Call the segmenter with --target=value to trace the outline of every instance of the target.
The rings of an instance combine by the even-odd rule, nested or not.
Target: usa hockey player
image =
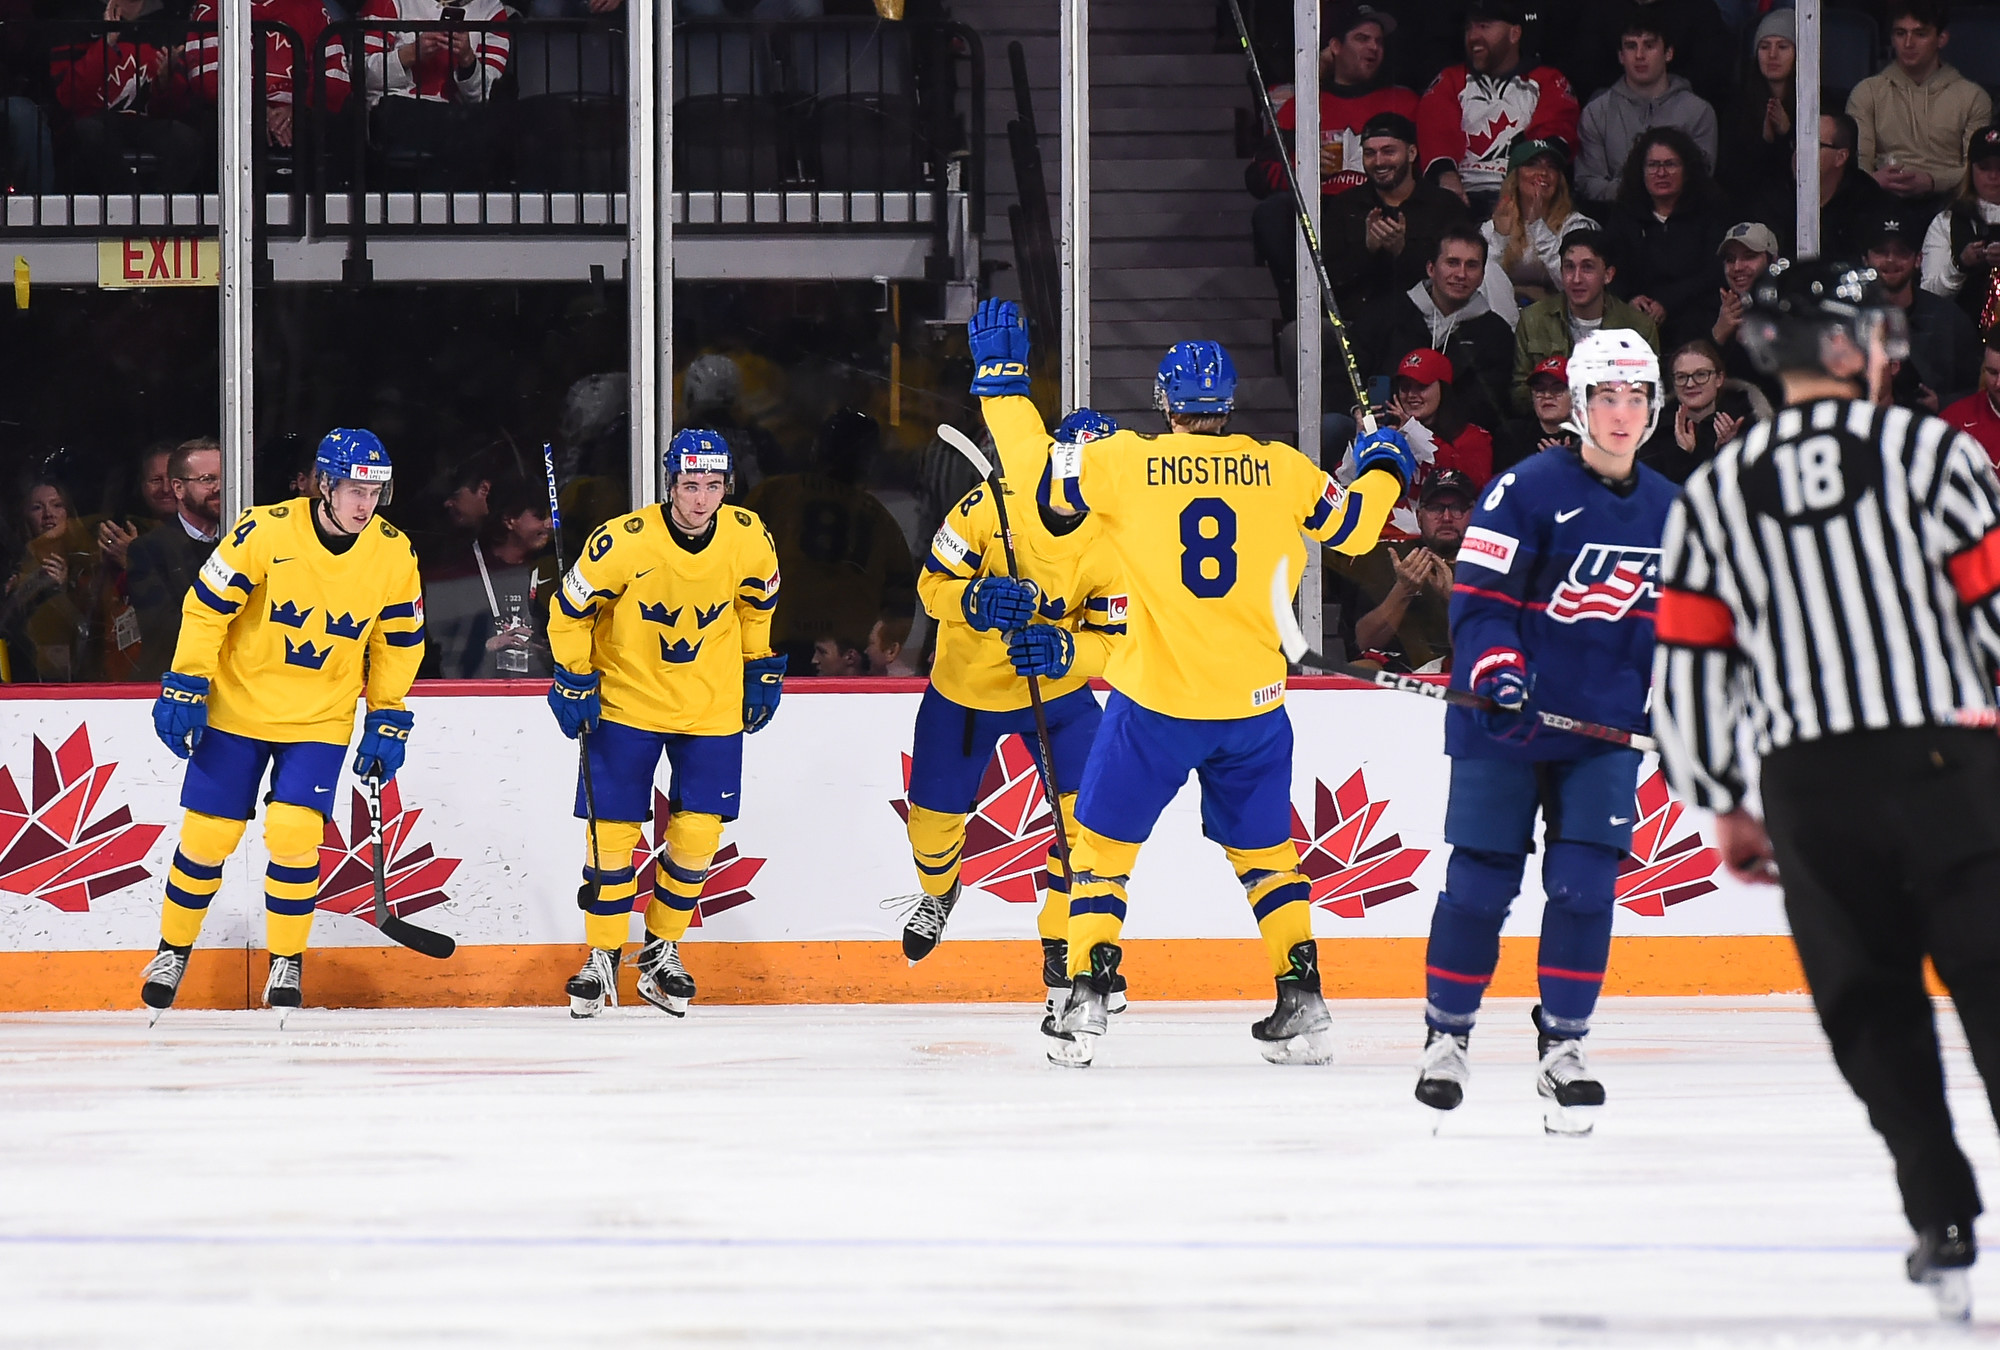
[[[1544,1124],[1553,1133],[1588,1133],[1605,1091],[1589,1070],[1582,1050],[1608,958],[1616,875],[1631,841],[1640,753],[1627,747],[1541,729],[1537,708],[1639,731],[1646,727],[1661,535],[1675,486],[1635,460],[1662,412],[1659,360],[1644,339],[1629,330],[1606,330],[1584,337],[1569,358],[1568,376],[1582,449],[1547,449],[1499,477],[1480,500],[1459,550],[1450,619],[1456,662],[1452,684],[1493,699],[1498,711],[1448,710],[1445,747],[1453,762],[1444,833],[1453,850],[1431,925],[1426,964],[1426,1038],[1415,1095],[1440,1112],[1458,1107],[1469,1075],[1468,1039],[1497,961],[1501,926],[1520,888],[1538,807],[1544,820],[1544,910],[1538,967],[1542,1003],[1533,1010],[1540,1050],[1537,1089],[1548,1102]]]
[[[675,434],[664,457],[668,501],[608,521],[595,531],[558,589],[548,628],[556,668],[548,699],[560,727],[572,740],[586,731],[591,793],[580,772],[574,814],[587,820],[590,796],[599,817],[586,826],[584,884],[578,900],[585,913],[587,960],[566,986],[572,1017],[589,1018],[617,1000],[617,969],[640,879],[636,856],[661,754],[671,764],[670,812],[652,874],[636,985],[641,998],[675,1016],[683,1016],[697,989],[677,954],[727,822],[736,818],[740,802],[743,734],[767,726],[779,705],[786,662],[769,644],[780,584],[772,539],[755,513],[722,504],[733,478],[733,453],[718,432],[690,428]]]
[[[174,754],[189,761],[180,801],[186,813],[167,881],[160,946],[143,973],[141,1000],[156,1011],[171,1007],[226,862],[245,832],[268,768],[265,905],[268,964],[265,1004],[285,1011],[302,1003],[302,959],[308,943],[319,879],[319,849],[352,730],[356,698],[366,695],[368,710],[351,772],[390,781],[401,767],[414,718],[403,705],[424,653],[423,608],[417,564],[409,539],[377,514],[394,486],[391,459],[377,437],[367,430],[334,429],[321,440],[315,459],[316,495],[245,511],[200,570],[186,597],[175,655],[154,710],[156,732]]]
[[[1086,681],[1103,673],[1113,645],[1124,634],[1127,600],[1112,554],[1088,511],[1059,516],[1039,491],[1032,506],[1014,499],[1008,511],[1021,578],[1009,575],[993,488],[982,483],[951,508],[936,533],[918,583],[922,602],[938,624],[937,653],[915,726],[910,777],[908,832],[922,891],[902,933],[905,956],[914,963],[933,951],[958,898],[966,823],[994,746],[1007,734],[1021,735],[1039,763],[1040,756],[1026,676],[1040,678],[1062,819],[1072,848],[1075,793],[1102,712]],[[1023,399],[1006,410],[1026,418],[993,427],[1009,498],[1023,496],[1017,485],[1045,482],[1049,436],[1032,404]],[[1046,867],[1048,886],[1039,921],[1050,1015],[1059,1012],[1070,987],[1067,959],[1068,883],[1052,845]],[[1055,439],[1079,445],[1115,433],[1115,421],[1081,408],[1061,421]],[[973,323],[994,319],[993,301],[986,302]]]
[[[1286,671],[1270,612],[1266,582],[1283,558],[1297,576],[1304,558],[1301,531],[1344,552],[1367,552],[1416,469],[1407,445],[1394,431],[1364,438],[1357,481],[1346,489],[1292,447],[1224,434],[1237,382],[1232,362],[1219,344],[1187,341],[1169,351],[1158,370],[1156,400],[1169,429],[1157,437],[1125,430],[1087,445],[1056,446],[1051,454],[1050,505],[1058,513],[1089,509],[1118,557],[1131,597],[1127,635],[1112,651],[1105,676],[1114,689],[1087,763],[1076,805],[1077,833],[1068,941],[1071,994],[1049,1057],[1058,1064],[1087,1065],[1106,1026],[1131,867],[1155,822],[1192,770],[1201,782],[1204,832],[1223,847],[1245,890],[1277,978],[1277,1007],[1252,1030],[1273,1062],[1323,1062],[1328,1015],[1321,997],[1306,878],[1290,836],[1291,728],[1283,708]],[[980,331],[974,353],[978,378],[1018,369],[1024,386],[1028,335],[1008,306],[1008,321]],[[990,426],[1018,412],[1025,396],[999,385],[982,403]]]

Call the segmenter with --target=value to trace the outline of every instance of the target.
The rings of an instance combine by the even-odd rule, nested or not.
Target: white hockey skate
[[[1095,1043],[1108,1031],[1109,1015],[1108,998],[1123,951],[1113,943],[1099,943],[1091,949],[1091,971],[1075,976],[1071,984],[1067,1004],[1054,1024],[1053,1038],[1047,1051],[1049,1062],[1062,1067],[1088,1067],[1094,1059]]]
[[[695,983],[685,969],[678,955],[677,943],[649,936],[637,957],[637,993],[649,1003],[675,1017],[684,1017],[690,1002],[696,993]]]
[[[266,1005],[278,1012],[278,1027],[283,1029],[291,1012],[302,1005],[302,955],[284,956],[272,955],[263,997]]]
[[[595,1017],[605,1006],[617,1007],[617,971],[620,953],[616,950],[591,948],[583,966],[565,985],[570,1001],[570,1015],[574,1020]]]
[[[1290,971],[1276,980],[1276,1002],[1272,1013],[1251,1026],[1262,1056],[1270,1063],[1282,1065],[1323,1065],[1333,1062],[1334,1052],[1330,1014],[1322,997],[1315,942],[1308,940],[1297,943],[1289,951]]]
[[[172,1006],[188,965],[191,948],[177,948],[163,942],[157,953],[142,971],[141,1003],[152,1010],[148,1025],[155,1025],[164,1011]]]
[[[1605,1103],[1605,1089],[1589,1070],[1581,1038],[1554,1038],[1542,1029],[1542,1010],[1538,1004],[1530,1013],[1538,1032],[1539,1057],[1537,1091],[1547,1102],[1543,1113],[1546,1134],[1581,1138],[1592,1133],[1598,1109]]]
[[[1968,1273],[1978,1253],[1971,1223],[1932,1225],[1919,1233],[1917,1246],[1906,1257],[1906,1270],[1910,1280],[1926,1287],[1932,1296],[1941,1320],[1960,1322],[1970,1321],[1972,1300]]]
[[[1427,1027],[1427,1039],[1419,1061],[1419,1078],[1415,1091],[1415,1098],[1433,1113],[1432,1129],[1436,1132],[1446,1113],[1454,1110],[1461,1104],[1470,1075],[1469,1056],[1469,1033],[1454,1034]]]

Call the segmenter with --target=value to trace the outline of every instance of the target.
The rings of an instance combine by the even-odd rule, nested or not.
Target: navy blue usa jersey
[[[1551,447],[1494,480],[1478,503],[1458,554],[1450,613],[1455,688],[1468,688],[1468,674],[1484,653],[1496,648],[1520,652],[1532,680],[1531,705],[1581,719],[1637,731],[1646,731],[1663,528],[1678,490],[1668,479],[1640,465],[1635,486],[1622,495],[1584,467],[1576,450]],[[1470,711],[1455,706],[1447,711],[1446,750],[1454,756],[1532,760],[1572,759],[1609,751],[1611,744],[1545,729],[1524,745],[1502,742],[1482,732]]]

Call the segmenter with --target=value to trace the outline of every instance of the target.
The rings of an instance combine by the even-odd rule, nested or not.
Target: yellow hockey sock
[[[1044,901],[1038,919],[1038,935],[1044,939],[1066,939],[1068,930],[1070,887],[1052,840],[1052,844],[1045,865],[1048,882]],[[1072,851],[1072,867],[1078,832],[1074,811],[1077,793],[1071,792],[1060,795],[1061,819],[1064,825],[1066,841]]]
[[[679,941],[691,922],[707,878],[708,869],[721,840],[724,824],[719,814],[682,811],[671,815],[666,832],[666,844],[655,863],[652,897],[646,909],[647,934],[669,941]]]
[[[594,879],[597,884],[596,899],[587,899],[588,890],[579,894],[579,906],[584,910],[586,941],[591,947],[615,951],[621,949],[629,936],[629,919],[637,889],[637,869],[634,860],[643,832],[641,822],[598,820],[596,827],[597,866],[593,866],[593,854],[589,826],[585,828],[583,878],[587,888]]]
[[[269,856],[265,887],[267,946],[273,956],[298,956],[307,949],[319,883],[318,851],[324,835],[324,817],[317,811],[290,803],[274,802],[266,809],[265,840]]]
[[[165,887],[165,896],[161,924],[162,940],[177,947],[191,946],[197,939],[209,907],[221,884],[223,864],[238,845],[248,823],[189,811],[185,815],[179,845],[173,857]]]
[[[1090,971],[1090,952],[1099,942],[1117,943],[1127,911],[1126,888],[1141,845],[1112,839],[1078,825],[1072,860],[1076,873],[1071,894],[1067,935],[1070,976]]]
[[[966,828],[966,814],[934,811],[911,803],[907,830],[922,891],[933,896],[945,896],[958,883]]]
[[[1224,849],[1245,890],[1276,977],[1291,971],[1289,955],[1294,945],[1313,938],[1309,881],[1300,870],[1296,847],[1290,840],[1263,850]]]

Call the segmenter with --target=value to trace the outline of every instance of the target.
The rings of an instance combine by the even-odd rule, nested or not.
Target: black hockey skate
[[[920,892],[915,907],[906,920],[902,935],[903,952],[912,965],[929,955],[939,943],[960,893],[960,885],[956,881],[943,897]]]
[[[1272,1064],[1322,1065],[1332,1061],[1331,1020],[1322,996],[1315,941],[1309,939],[1295,944],[1288,953],[1290,969],[1276,980],[1276,1004],[1272,1013],[1252,1026],[1252,1034],[1260,1043],[1260,1053]]]
[[[302,1005],[302,955],[282,956],[273,954],[270,958],[269,972],[263,994],[266,1005],[278,1011],[281,1030],[291,1011]]]
[[[161,1013],[173,1005],[188,965],[191,947],[177,947],[162,941],[157,953],[142,971],[141,1003],[154,1011],[149,1026],[157,1022]]]
[[[1593,1132],[1596,1109],[1605,1104],[1605,1087],[1590,1073],[1581,1038],[1557,1038],[1544,1029],[1541,1005],[1536,1005],[1530,1013],[1538,1034],[1539,1061],[1537,1091],[1549,1103],[1544,1112],[1545,1131],[1551,1135],[1586,1136]]]
[[[1090,951],[1091,971],[1075,976],[1071,983],[1067,1006],[1055,1023],[1059,1037],[1046,1052],[1051,1063],[1067,1067],[1086,1067],[1092,1062],[1095,1042],[1107,1031],[1109,1012],[1107,1002],[1123,953],[1117,945],[1105,942],[1096,944]]]
[[[1043,976],[1046,992],[1045,1013],[1041,1026],[1044,1035],[1057,1039],[1068,1039],[1067,1035],[1058,1029],[1058,1022],[1067,1006],[1071,989],[1067,968],[1067,943],[1065,939],[1041,938],[1044,962]]]
[[[1456,1034],[1444,1032],[1427,1026],[1426,1042],[1419,1063],[1419,1078],[1415,1091],[1416,1100],[1439,1113],[1454,1110],[1462,1103],[1465,1085],[1469,1080],[1469,1033]]]
[[[581,969],[567,981],[565,988],[570,1000],[570,1015],[575,1019],[595,1017],[605,1006],[617,1007],[617,973],[620,957],[620,950],[591,948]]]
[[[646,1001],[675,1017],[684,1017],[689,1003],[696,993],[696,985],[678,957],[677,943],[649,936],[637,956],[637,992]]]
[[[1928,1287],[1935,1301],[1939,1317],[1951,1321],[1969,1321],[1971,1316],[1971,1297],[1969,1271],[1978,1254],[1971,1221],[1928,1225],[1917,1234],[1917,1246],[1906,1257],[1906,1268],[1909,1280]]]

